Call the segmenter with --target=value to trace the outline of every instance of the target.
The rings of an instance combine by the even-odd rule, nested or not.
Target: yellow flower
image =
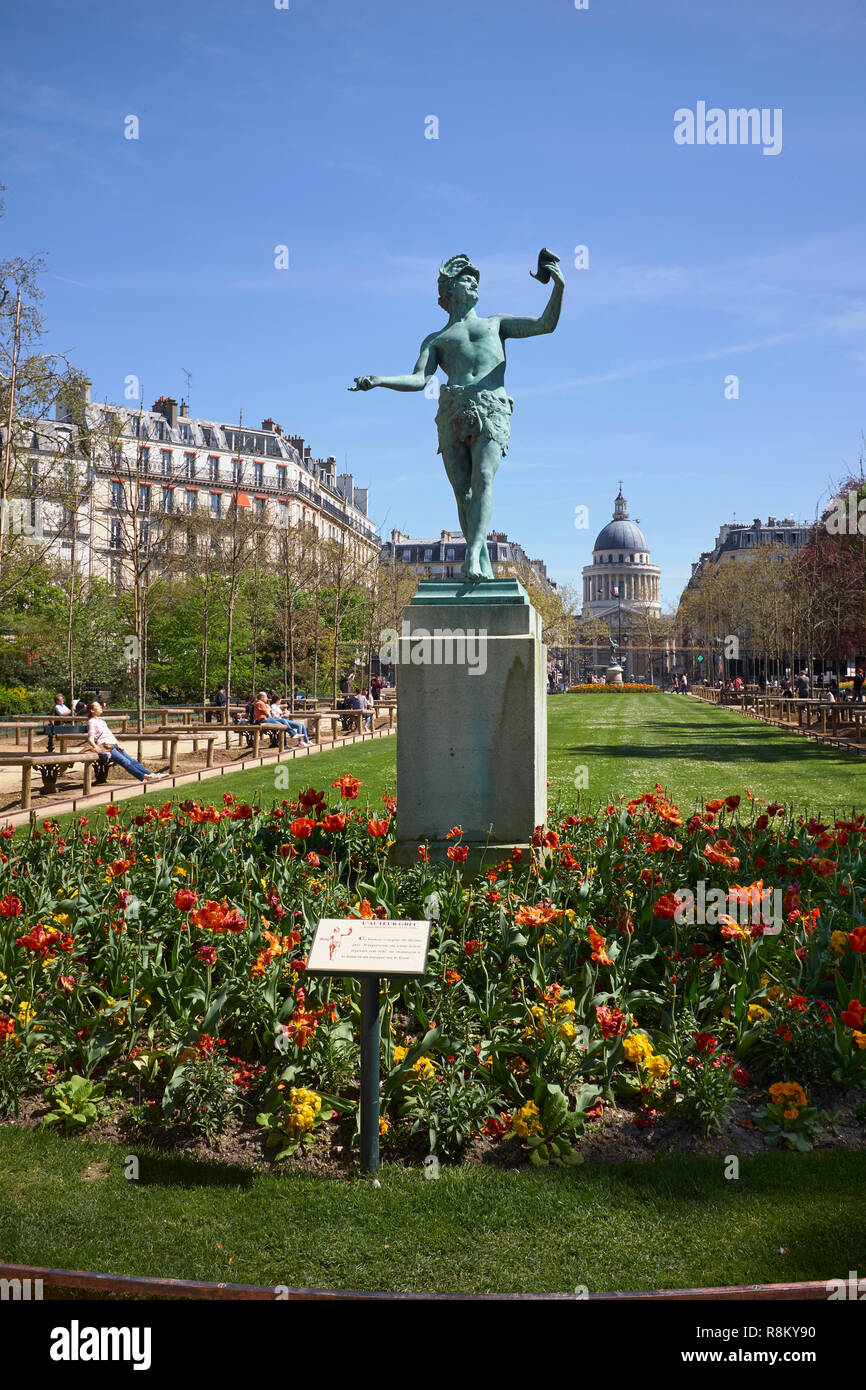
[[[664,1078],[669,1074],[671,1066],[670,1060],[663,1056],[653,1055],[646,1060],[645,1067],[648,1073],[654,1077],[660,1079]]]
[[[751,1004],[748,1008],[748,1022],[752,1023],[764,1020],[770,1018],[770,1012],[758,1004]]]
[[[848,943],[848,936],[846,932],[836,930],[832,932],[830,937],[829,944],[831,950],[839,957],[843,955]]]
[[[795,1120],[800,1112],[797,1107],[792,1107],[783,1111],[783,1117],[788,1120]]]
[[[181,866],[177,866],[173,871],[174,875],[183,877],[187,876],[187,870]]]
[[[435,1078],[435,1068],[430,1058],[423,1056],[417,1059],[412,1065],[412,1069],[419,1078],[425,1080]]]
[[[644,1064],[653,1054],[653,1049],[650,1040],[646,1035],[642,1034],[632,1034],[624,1039],[623,1048],[627,1060],[639,1064]]]
[[[34,1018],[37,1016],[29,1001],[22,1001],[19,1007],[18,1014],[18,1021],[24,1028]]]
[[[384,1136],[389,1131],[389,1123],[385,1118],[380,1116],[378,1124],[379,1124],[379,1135]]]
[[[576,1035],[576,1030],[573,1024],[569,1023],[563,1023],[559,1029],[559,1034],[565,1041],[572,1041]]]
[[[858,1031],[852,1031],[852,1037],[857,1047],[861,1050],[866,1050],[866,1032]]]
[[[526,1139],[542,1133],[542,1127],[538,1120],[539,1111],[534,1102],[529,1101],[512,1116],[511,1127],[520,1137]]]
[[[321,1111],[321,1099],[316,1093],[302,1087],[300,1088],[291,1088],[289,1093],[290,1109],[286,1119],[286,1125],[292,1138],[298,1138],[313,1129],[316,1115]]]
[[[399,1045],[394,1047],[393,1056],[393,1060],[396,1065],[403,1061],[407,1053],[407,1048]]]
[[[51,921],[59,926],[64,927],[68,927],[71,922],[71,916],[67,913],[56,913],[52,915]]]

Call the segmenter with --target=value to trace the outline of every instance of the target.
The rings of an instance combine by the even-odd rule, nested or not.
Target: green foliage
[[[21,685],[10,686],[0,685],[0,716],[4,716],[33,713],[49,714],[54,704],[54,692],[46,688],[34,688],[28,689]]]
[[[105,1094],[105,1084],[95,1083],[81,1075],[75,1075],[67,1080],[55,1083],[47,1092],[52,1106],[42,1122],[44,1127],[57,1126],[69,1133],[82,1130],[100,1118],[102,1108],[100,1104]]]
[[[741,1093],[734,1075],[735,1067],[732,1059],[725,1060],[700,1052],[682,1060],[676,1069],[675,1078],[679,1087],[678,1094],[684,1113],[695,1121],[705,1139],[712,1133],[719,1133],[732,1116],[735,1102]]]
[[[44,1058],[40,1057],[41,1047],[32,1045],[34,1036],[25,1032],[24,1036],[16,1038],[0,1038],[0,1117],[18,1117],[21,1099],[35,1085],[44,1065]]]
[[[571,1109],[567,1098],[558,1085],[539,1083],[535,1092],[539,1108],[537,1123],[541,1132],[529,1135],[526,1142],[530,1150],[530,1161],[536,1166],[558,1165],[573,1166],[582,1162],[582,1157],[573,1145],[584,1129],[586,1114],[600,1094],[600,1087],[593,1085],[583,1085],[577,1093],[575,1107]]]
[[[225,1058],[219,1051],[200,1046],[190,1060],[176,1067],[165,1089],[162,1109],[164,1119],[171,1117],[184,1126],[193,1134],[202,1136],[212,1146],[224,1132],[232,1116],[240,1110],[241,1103]]]
[[[450,1161],[458,1160],[472,1138],[480,1131],[484,1121],[491,1113],[491,1101],[488,1088],[476,1080],[452,1073],[416,1077],[411,1073],[413,1084],[407,1086],[403,1102],[397,1106],[397,1115],[411,1121],[410,1134],[426,1131],[430,1152]]]

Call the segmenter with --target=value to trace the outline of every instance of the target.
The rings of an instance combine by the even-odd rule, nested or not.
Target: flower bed
[[[624,682],[620,684],[609,684],[602,683],[580,684],[573,685],[568,688],[568,693],[644,693],[648,692],[659,693],[659,687],[654,685],[642,683],[630,683]]]
[[[348,777],[265,810],[225,797],[222,808],[171,802],[127,820],[116,807],[97,833],[82,816],[67,832],[48,820],[19,846],[7,828],[0,863],[0,1113],[14,1117],[20,1106],[71,1133],[109,1115],[164,1139],[192,1135],[211,1145],[236,1125],[257,1126],[278,1158],[333,1146],[350,1155],[357,1133],[359,992],[353,983],[304,976],[305,954],[319,916],[427,917],[433,920],[428,980],[389,983],[384,991],[381,1136],[386,1155],[418,1157],[429,1149],[446,1161],[501,1144],[515,1161],[577,1162],[581,1133],[618,1103],[646,1130],[674,1116],[706,1136],[739,1114],[771,1143],[808,1149],[820,1123],[815,1088],[847,1090],[866,1084],[866,1021],[863,816],[828,826],[740,797],[713,800],[689,813],[671,804],[661,789],[587,813],[557,807],[527,853],[518,851],[464,883],[462,832],[454,826],[448,865],[431,865],[422,846],[410,870],[388,865],[394,798],[375,813],[358,809],[359,782]]]

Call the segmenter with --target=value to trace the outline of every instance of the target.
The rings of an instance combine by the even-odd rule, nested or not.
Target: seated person
[[[280,701],[274,698],[270,704],[270,718],[268,722],[281,725],[294,737],[301,737],[306,745],[310,742],[305,723],[285,718]]]
[[[60,717],[71,715],[73,711],[66,705],[64,695],[59,692],[55,694],[55,704],[52,710],[52,715]],[[47,735],[47,752],[53,752],[54,746],[54,742],[55,724],[53,720],[48,724]]]
[[[102,717],[103,708],[98,701],[93,701],[89,708],[90,717],[88,722],[87,741],[82,747],[98,753],[103,757],[119,765],[140,781],[147,781],[161,780],[166,774],[151,772],[123,749]]]

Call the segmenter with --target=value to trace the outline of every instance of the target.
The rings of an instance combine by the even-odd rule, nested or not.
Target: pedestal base
[[[445,859],[448,847],[463,843],[470,851],[465,867],[470,871],[510,854],[514,846],[527,847],[535,827],[546,818],[546,652],[541,639],[541,619],[517,580],[499,580],[473,586],[424,580],[405,611],[401,634],[395,636],[399,714],[397,734],[397,838],[393,856],[398,863],[418,863],[418,844],[428,843],[431,860]],[[463,839],[446,839],[449,828],[462,826]]]
[[[613,664],[605,671],[605,683],[609,685],[623,685],[623,668],[617,664]]]

